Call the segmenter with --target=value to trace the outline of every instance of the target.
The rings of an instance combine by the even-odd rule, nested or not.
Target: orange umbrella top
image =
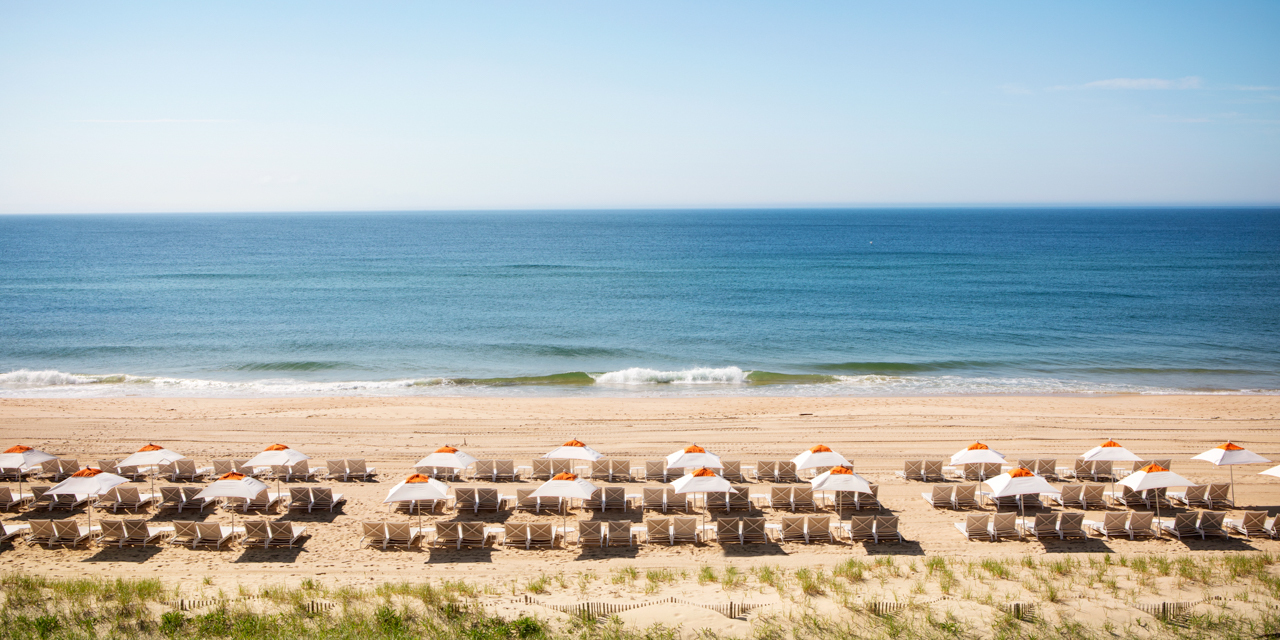
[[[990,448],[988,446],[979,442],[976,442],[968,447],[967,446],[967,450],[986,450]]]
[[[1150,473],[1165,472],[1169,470],[1155,463],[1151,463],[1142,468],[1140,471]]]
[[[454,447],[446,445],[438,449],[433,453],[456,453],[460,450]]]
[[[277,451],[286,450],[290,448],[285,445],[281,444],[274,444],[263,450],[266,451]]]
[[[149,444],[140,448],[137,452],[142,452],[157,451],[162,450],[165,448],[158,445],[153,444]]]
[[[100,469],[92,468],[84,468],[74,473],[71,477],[93,477],[104,472]]]
[[[1216,448],[1228,451],[1243,450],[1244,448],[1234,444],[1235,443],[1227,442],[1219,446]]]
[[[431,478],[422,474],[416,473],[406,478],[405,483],[423,483],[430,482]]]
[[[223,475],[218,478],[220,480],[241,480],[246,477],[244,474],[236,472],[230,472]]]
[[[706,453],[705,449],[695,444],[687,447],[684,450],[685,453]]]
[[[709,469],[704,467],[697,470],[692,475],[696,477],[710,477],[718,475]]]
[[[4,451],[3,453],[22,453],[27,451],[32,450],[32,447],[24,445],[16,445]]]
[[[572,447],[586,447],[585,443],[582,442],[576,439],[572,439],[566,442],[561,446]]]
[[[1031,477],[1036,475],[1029,470],[1025,468],[1020,467],[1009,472],[1010,477]]]
[[[572,481],[577,480],[577,475],[572,473],[562,472],[553,477],[552,480],[563,480]]]
[[[829,473],[833,475],[853,475],[853,471],[845,467],[841,466],[835,466],[830,469]]]
[[[1108,440],[1100,445],[1100,447],[1105,448],[1121,448],[1123,446],[1113,440]]]
[[[819,444],[809,449],[809,451],[813,453],[828,452],[833,451],[825,445]]]

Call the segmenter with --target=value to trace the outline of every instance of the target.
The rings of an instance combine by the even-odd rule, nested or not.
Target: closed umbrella
[[[258,480],[237,472],[232,472],[223,475],[200,492],[195,498],[242,498],[250,500],[268,488],[266,484]],[[235,514],[232,509],[233,520],[232,525],[234,530]]]
[[[841,508],[840,501],[840,492],[871,493],[870,483],[847,467],[841,466],[834,466],[830,469],[810,480],[813,491],[835,491],[837,500],[837,511]]]
[[[1194,486],[1195,483],[1159,465],[1152,463],[1120,480],[1118,484],[1126,486],[1135,491],[1143,491],[1151,489]],[[1159,500],[1155,500],[1156,516],[1159,517]]]
[[[107,473],[95,468],[85,468],[76,472],[47,491],[48,495],[64,494],[98,496],[121,484],[128,482],[126,478],[115,474]],[[92,527],[92,503],[86,507],[89,527]]]
[[[449,488],[445,483],[421,474],[414,473],[391,489],[383,502],[387,504],[405,501],[432,500],[446,500]],[[421,509],[418,507],[419,526],[421,530]]]
[[[593,449],[577,439],[573,439],[560,446],[544,455],[543,459],[571,459],[589,461],[596,461],[603,457],[603,454]]]
[[[530,497],[536,498],[547,497],[555,497],[563,499],[589,499],[598,488],[587,480],[579,478],[575,473],[560,473],[544,483],[531,493]],[[567,520],[567,507],[562,524],[562,530]]]
[[[57,459],[52,455],[25,445],[16,445],[4,451],[0,456],[0,468],[17,468],[21,471],[25,471],[46,461]],[[19,495],[22,494],[23,473],[18,473]]]
[[[415,467],[423,467],[446,468],[461,470],[477,462],[477,458],[454,447],[446,445],[436,450],[416,463]]]
[[[843,456],[824,445],[819,444],[801,453],[791,460],[796,466],[797,470],[818,468],[843,467],[852,467],[851,463]]]
[[[1216,466],[1229,466],[1232,490],[1232,503],[1236,503],[1235,496],[1233,466],[1241,464],[1267,463],[1269,460],[1244,448],[1234,444],[1229,441],[1221,445],[1193,457],[1193,458],[1211,462]]]
[[[1025,508],[1021,496],[1028,494],[1040,494],[1044,493],[1057,494],[1062,493],[1050,484],[1042,477],[1035,474],[1028,469],[1020,467],[986,480],[985,484],[991,489],[990,497],[1001,497],[1018,496],[1019,507],[1022,516],[1025,516]]]
[[[702,468],[723,469],[719,456],[708,452],[700,446],[693,444],[669,455],[666,459],[666,467],[671,468]]]
[[[990,463],[1001,463],[1005,461],[1004,455],[979,442],[975,443],[956,453],[951,457],[950,462],[953,465],[977,464]]]

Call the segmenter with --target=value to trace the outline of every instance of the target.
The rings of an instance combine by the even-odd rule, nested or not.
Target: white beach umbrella
[[[477,462],[477,458],[454,447],[446,445],[436,450],[416,463],[414,467],[429,467],[463,469]]]
[[[24,445],[16,445],[5,450],[0,456],[0,468],[16,468],[27,470],[46,461],[56,459],[56,457],[40,450]]]
[[[956,453],[951,457],[950,463],[954,465],[989,463],[1000,463],[1005,461],[1004,455],[979,442],[975,443]]]
[[[1159,465],[1152,463],[1118,481],[1120,485],[1126,486],[1135,491],[1143,491],[1152,489],[1195,486],[1195,483]],[[1157,518],[1159,514],[1159,502],[1155,501]]]
[[[810,480],[812,491],[837,491],[837,502],[840,498],[840,492],[871,493],[870,483],[862,477],[845,466],[833,466],[832,468]],[[840,509],[839,501],[836,509]]]
[[[579,478],[575,473],[560,473],[538,487],[530,496],[535,498],[548,497],[553,497],[569,499],[589,499],[598,488],[587,480]],[[565,509],[562,527],[567,520],[567,509]]]
[[[53,460],[57,457],[26,445],[16,445],[4,451],[0,456],[0,468],[16,468],[22,471],[28,470],[48,460]],[[19,495],[22,494],[23,475],[18,473]]]
[[[94,468],[85,468],[76,472],[47,491],[47,495],[65,494],[98,496],[121,484],[128,482],[126,478]],[[91,527],[92,517],[92,503],[85,508],[90,528]]]
[[[403,481],[392,487],[383,503],[386,504],[405,501],[432,500],[446,500],[449,488],[447,484],[424,475],[415,473],[409,476]],[[417,509],[419,520],[419,526],[421,529],[421,508]]]
[[[1276,466],[1268,469],[1259,473],[1259,475],[1268,475],[1276,477],[1280,477],[1280,466]]]
[[[851,467],[851,463],[843,456],[824,445],[819,444],[801,453],[791,460],[796,466],[797,470],[817,468],[842,467]]]
[[[258,480],[237,472],[231,472],[223,475],[200,492],[195,498],[213,498],[220,497],[225,498],[230,497],[250,500],[268,488],[266,484]],[[233,518],[232,524],[233,530],[235,525],[235,511],[231,510]]]
[[[260,466],[291,465],[310,458],[306,454],[282,444],[275,444],[268,447],[245,463],[245,467],[251,468]]]
[[[1235,503],[1234,476],[1232,466],[1240,464],[1266,463],[1271,461],[1229,441],[1221,445],[1193,457],[1195,459],[1208,461],[1217,466],[1229,466],[1232,490],[1232,502]]]
[[[542,457],[545,459],[569,459],[591,461],[599,460],[604,455],[576,439],[572,439],[559,447],[549,452]]]
[[[1118,461],[1122,462],[1127,461],[1143,461],[1140,457],[1126,449],[1118,443],[1113,440],[1109,440],[1079,456],[1086,461],[1109,461],[1114,462]]]
[[[1004,497],[1046,493],[1055,494],[1061,494],[1060,490],[1056,489],[1042,477],[1037,475],[1025,468],[1020,467],[986,480],[985,484],[990,488],[992,497]],[[1019,498],[1019,507],[1025,517],[1025,510],[1021,498]]]
[[[116,466],[157,466],[174,462],[185,458],[185,456],[154,444],[147,444],[134,453],[119,462]],[[154,493],[155,474],[151,474],[152,493]]]
[[[700,468],[695,471],[688,473],[674,480],[671,484],[677,494],[720,492],[728,492],[731,488],[730,482],[710,469],[706,468]]]
[[[666,459],[666,467],[671,468],[702,468],[723,469],[719,456],[708,452],[700,446],[694,444],[669,455]]]

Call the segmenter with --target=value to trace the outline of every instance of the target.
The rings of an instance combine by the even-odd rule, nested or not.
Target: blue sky
[[[1157,204],[1280,204],[1280,3],[1087,2],[1031,3],[482,2],[50,3],[0,2],[0,212],[252,211],[924,204]]]

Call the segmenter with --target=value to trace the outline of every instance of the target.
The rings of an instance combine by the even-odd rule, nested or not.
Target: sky
[[[1037,204],[1280,204],[1280,4],[1276,2],[679,2],[312,2],[0,2],[0,213],[186,212]]]

